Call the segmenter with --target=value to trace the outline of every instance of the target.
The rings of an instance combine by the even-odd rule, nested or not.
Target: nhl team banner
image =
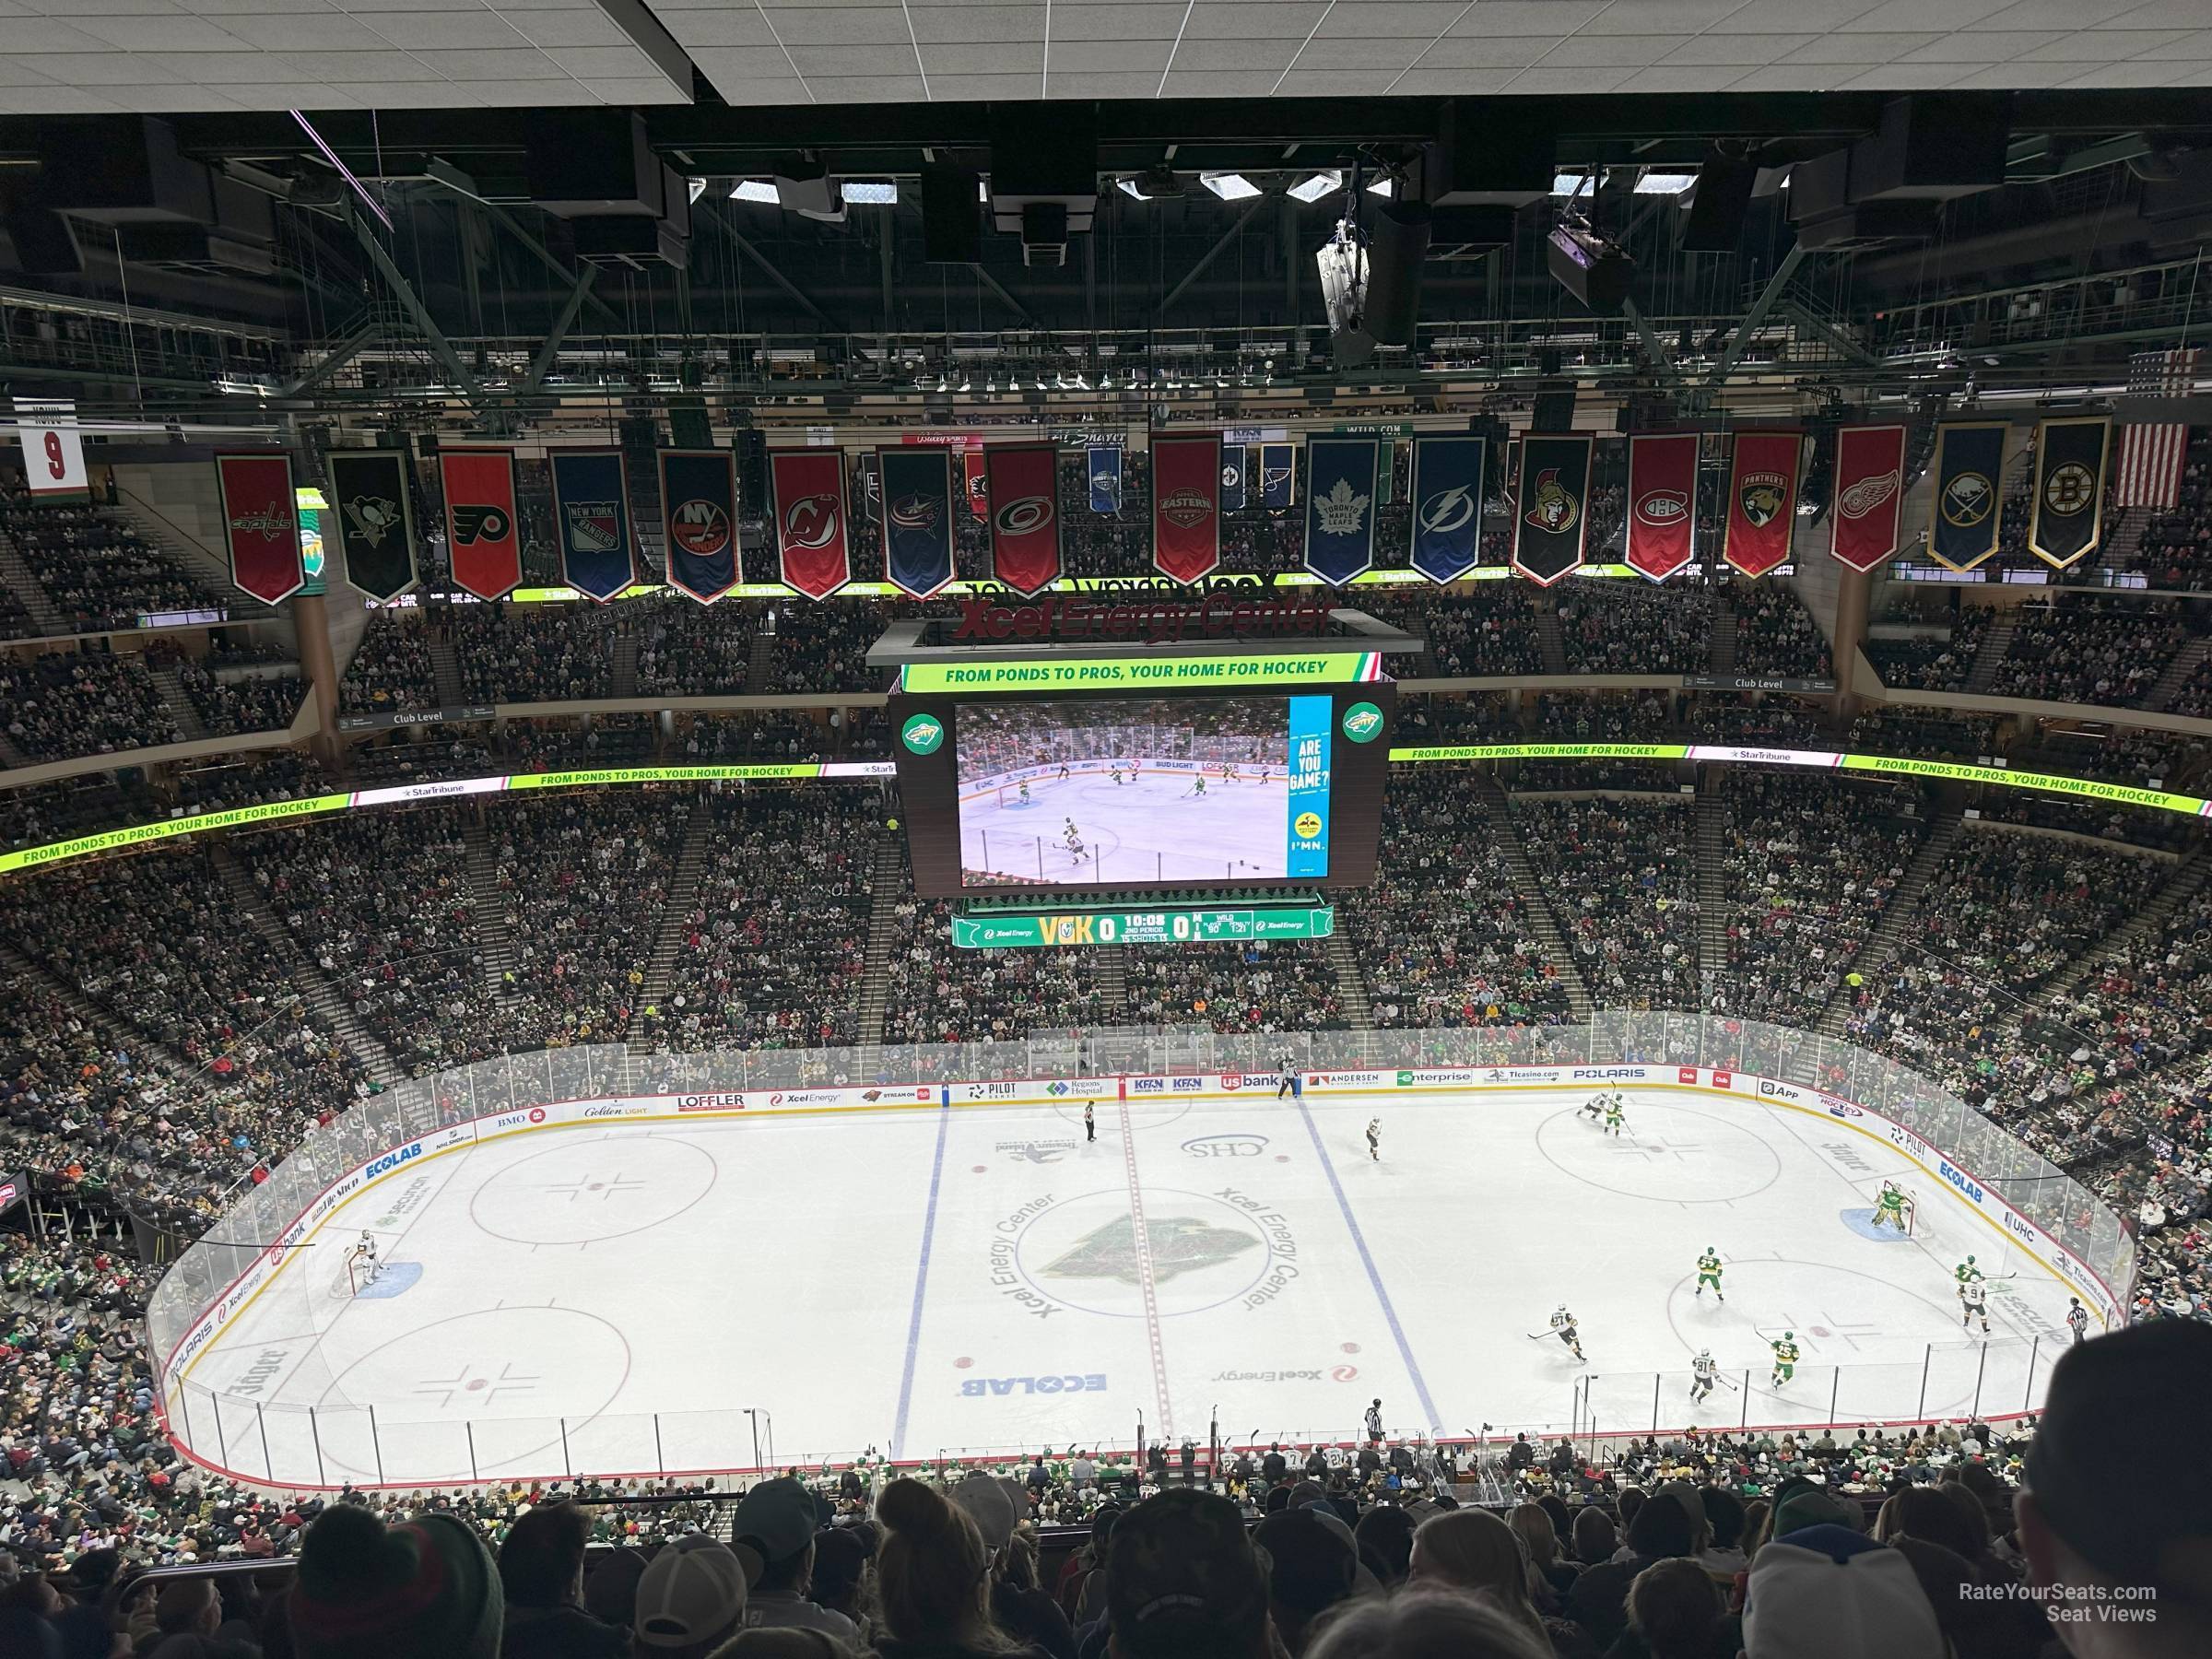
[[[406,453],[398,449],[329,452],[326,465],[338,520],[338,538],[347,583],[374,600],[388,601],[413,588],[418,581],[415,527],[409,489]]]
[[[611,602],[636,581],[635,540],[628,498],[626,461],[621,450],[553,450],[548,454],[557,538],[565,584],[600,603]]]
[[[988,518],[988,499],[984,453],[980,449],[971,449],[963,452],[963,467],[967,499],[971,512],[979,520]]]
[[[1906,433],[1901,425],[1848,426],[1837,430],[1831,514],[1831,552],[1834,558],[1856,571],[1868,573],[1895,555],[1899,548]]]
[[[1155,433],[1150,440],[1154,528],[1154,567],[1177,582],[1192,583],[1211,573],[1219,563],[1219,490],[1221,477],[1221,448],[1218,433],[1166,436]]]
[[[1687,567],[1693,558],[1696,489],[1700,438],[1696,432],[1632,434],[1629,441],[1628,504],[1625,562],[1647,580],[1662,582]]]
[[[1314,438],[1307,443],[1308,473],[1304,552],[1305,568],[1329,585],[1343,585],[1373,565],[1375,491],[1381,443],[1374,438]]]
[[[995,579],[1024,596],[1039,593],[1060,575],[1061,542],[1057,506],[1057,448],[1051,444],[994,444],[983,451]]]
[[[782,577],[785,583],[811,599],[824,599],[851,580],[850,551],[845,521],[843,461],[837,451],[796,450],[772,453],[770,458],[771,495]]]
[[[1221,512],[1241,512],[1247,505],[1247,477],[1251,452],[1247,446],[1236,443],[1225,443],[1222,450],[1221,479],[1219,503]]]
[[[2006,422],[1953,422],[1938,424],[1933,470],[1936,478],[1930,521],[1929,551],[1936,562],[1959,571],[1971,570],[1997,552],[2001,522],[2001,488],[2006,446],[2011,429]]]
[[[944,450],[899,448],[879,450],[877,459],[885,502],[884,538],[887,581],[917,600],[932,596],[954,578],[954,492],[951,454]]]
[[[501,598],[522,582],[522,568],[512,451],[504,449],[441,449],[440,453],[450,561],[454,581],[463,590],[487,601]]]
[[[1095,514],[1111,515],[1121,512],[1123,497],[1123,452],[1121,447],[1100,445],[1088,448],[1087,460],[1090,511]]]
[[[735,454],[726,450],[664,450],[658,452],[668,583],[701,603],[712,604],[736,584],[739,574],[736,527],[737,496]]]
[[[2038,426],[2031,514],[2028,540],[2029,549],[2057,569],[2068,567],[2097,548],[2101,539],[2101,512],[2111,423],[2108,417],[2044,419]]]
[[[267,452],[249,454],[218,454],[216,460],[221,509],[229,545],[232,581],[241,591],[272,606],[300,589],[306,582],[289,454]]]
[[[1758,579],[1790,560],[1803,447],[1803,432],[1792,429],[1744,429],[1735,434],[1724,535],[1724,560],[1742,574]]]
[[[1423,434],[1413,441],[1409,563],[1431,582],[1441,583],[1453,581],[1478,563],[1484,484],[1488,442],[1484,437]]]
[[[862,454],[858,462],[861,490],[861,502],[864,518],[869,523],[881,524],[882,488],[877,458],[874,453]]]
[[[1273,511],[1287,510],[1295,503],[1295,448],[1288,442],[1260,444],[1259,497],[1261,507]]]
[[[1587,526],[1587,495],[1594,439],[1588,434],[1531,434],[1522,438],[1512,560],[1514,570],[1545,586],[1555,583],[1583,565]]]

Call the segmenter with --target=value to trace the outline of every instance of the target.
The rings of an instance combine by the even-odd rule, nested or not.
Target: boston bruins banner
[[[1531,434],[1522,439],[1512,559],[1514,570],[1547,587],[1583,565],[1587,528],[1587,496],[1594,440],[1587,434]]]
[[[2044,419],[2038,427],[2029,548],[2053,567],[2067,568],[2096,549],[2101,541],[2101,512],[2111,424],[2109,417]]]
[[[1800,430],[1747,429],[1735,434],[1724,535],[1724,560],[1747,577],[1762,577],[1789,560],[1794,524],[1804,436]]]
[[[1998,547],[2005,446],[2011,429],[2006,422],[1950,422],[1938,424],[1934,462],[1935,495],[1931,505],[1929,551],[1936,562],[1955,571],[1970,571],[1994,554]]]
[[[399,450],[331,451],[325,459],[339,524],[339,542],[347,582],[379,602],[388,601],[411,589],[418,580],[415,529],[409,492],[406,452]]]

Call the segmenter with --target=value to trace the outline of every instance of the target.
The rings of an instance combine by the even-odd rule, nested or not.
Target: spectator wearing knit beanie
[[[502,1629],[502,1605],[498,1573],[486,1546],[463,1523],[447,1515],[430,1514],[388,1530],[373,1513],[354,1504],[337,1504],[320,1515],[304,1535],[289,1611],[298,1659],[498,1659]]]

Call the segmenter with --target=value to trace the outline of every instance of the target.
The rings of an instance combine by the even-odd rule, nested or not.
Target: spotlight
[[[898,184],[892,181],[856,181],[847,180],[841,182],[841,199],[847,204],[893,206],[899,201]]]
[[[767,180],[747,179],[738,181],[730,194],[730,199],[770,205],[777,205],[778,195],[773,183]]]
[[[1135,179],[1124,177],[1116,181],[1117,188],[1131,198],[1140,202],[1146,202],[1153,199],[1141,186]]]
[[[1305,203],[1314,202],[1342,187],[1343,176],[1342,171],[1331,170],[1316,173],[1289,187],[1287,194],[1293,198]]]
[[[1232,201],[1254,198],[1262,194],[1259,188],[1240,173],[1231,171],[1206,171],[1201,173],[1201,182],[1223,201]]]

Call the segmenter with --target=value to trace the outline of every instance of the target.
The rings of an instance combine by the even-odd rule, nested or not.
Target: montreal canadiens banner
[[[1123,450],[1118,446],[1090,446],[1086,453],[1090,510],[1094,514],[1110,515],[1121,512],[1123,497]]]
[[[564,582],[599,603],[615,600],[635,582],[635,542],[628,497],[626,463],[621,450],[553,450],[548,456],[554,502],[555,531]]]
[[[880,450],[877,457],[885,498],[884,539],[887,581],[916,599],[931,597],[953,579],[954,496],[951,453],[942,449],[899,448]]]
[[[1419,435],[1413,441],[1409,561],[1413,568],[1433,582],[1449,582],[1478,563],[1488,440],[1481,436]]]
[[[772,452],[770,460],[771,496],[782,577],[786,584],[810,598],[824,599],[851,580],[850,552],[845,518],[843,464],[839,452],[820,450]]]
[[[418,581],[416,541],[406,453],[399,450],[332,451],[325,459],[338,525],[338,541],[347,583],[374,600],[388,601],[411,589]]]
[[[1906,431],[1900,425],[1847,426],[1837,431],[1831,512],[1831,556],[1854,570],[1867,573],[1895,555],[1899,547]]]
[[[1052,444],[994,444],[984,450],[994,576],[997,580],[1018,594],[1029,596],[1044,589],[1061,574],[1061,544],[1057,503],[1057,449]]]
[[[1328,585],[1341,586],[1373,565],[1375,495],[1381,444],[1373,438],[1315,438],[1307,442],[1308,487],[1304,546],[1304,567]]]
[[[2098,547],[2101,540],[2101,512],[2111,428],[2110,417],[2045,419],[2038,424],[2030,521],[2028,540],[2029,549],[2055,568],[2069,567]]]
[[[1295,447],[1288,443],[1262,443],[1259,448],[1259,495],[1261,506],[1271,511],[1288,510],[1295,502]]]
[[[1735,434],[1724,536],[1724,558],[1728,564],[1747,577],[1762,577],[1789,560],[1795,520],[1803,441],[1801,430],[1745,429]]]
[[[2001,527],[2001,488],[2006,445],[2011,428],[2006,422],[1951,422],[1938,424],[1933,469],[1936,476],[1935,497],[1931,509],[1929,551],[1937,562],[1956,571],[1969,571],[1996,553]]]
[[[500,598],[522,582],[522,570],[512,451],[501,449],[440,449],[450,562],[455,582],[465,591],[486,601]]]
[[[1587,530],[1587,496],[1594,439],[1588,434],[1531,434],[1522,439],[1512,561],[1515,570],[1544,586],[1557,582],[1583,565]]]
[[[665,450],[658,452],[668,582],[701,603],[712,603],[737,583],[739,574],[736,521],[736,480],[734,453],[723,450]]]
[[[1664,582],[1688,566],[1694,556],[1695,505],[1700,440],[1698,433],[1633,433],[1629,440],[1628,504],[1625,562],[1639,574],[1653,582]]]
[[[1171,436],[1156,434],[1150,440],[1153,500],[1155,567],[1176,582],[1192,583],[1213,572],[1219,561],[1219,490],[1222,450],[1218,433]]]
[[[305,577],[290,456],[282,453],[218,455],[216,460],[222,513],[229,545],[232,581],[240,589],[265,605],[275,606],[304,585]]]

